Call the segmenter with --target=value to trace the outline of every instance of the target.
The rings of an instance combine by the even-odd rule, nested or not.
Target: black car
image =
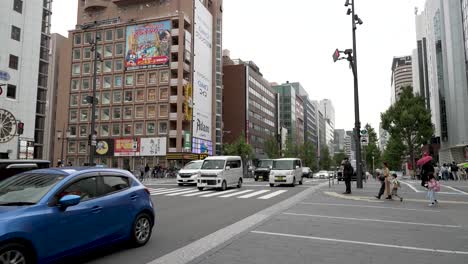
[[[269,159],[261,159],[263,160],[259,160],[257,167],[254,172],[254,177],[255,181],[260,181],[258,180],[265,181],[269,181],[269,176],[271,168],[271,167],[273,164],[273,160]]]
[[[337,180],[340,181],[344,181],[344,177],[342,171],[338,171],[337,174]],[[351,179],[351,181],[357,181],[357,176],[356,172],[353,172]]]

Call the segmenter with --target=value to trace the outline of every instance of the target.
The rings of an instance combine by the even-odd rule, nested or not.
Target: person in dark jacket
[[[429,161],[422,165],[421,172],[421,186],[426,187],[427,187],[428,177],[428,176],[431,172],[433,175],[434,171],[434,167],[431,161]]]
[[[345,158],[342,163],[343,169],[343,175],[346,187],[346,192],[345,190],[344,194],[351,194],[351,180],[354,170],[349,161],[348,158]]]

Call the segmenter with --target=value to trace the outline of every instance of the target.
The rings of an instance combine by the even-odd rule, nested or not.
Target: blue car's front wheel
[[[34,263],[34,259],[33,256],[28,248],[20,244],[16,243],[8,243],[0,247],[0,264],[27,264]]]
[[[149,240],[151,236],[152,230],[152,222],[151,218],[148,214],[144,213],[140,213],[136,218],[133,224],[132,233],[132,244],[137,247],[145,245]]]

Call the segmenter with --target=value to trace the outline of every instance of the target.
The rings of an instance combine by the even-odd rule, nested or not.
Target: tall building
[[[229,56],[229,52],[225,50],[223,56],[223,69],[224,99],[223,106],[224,142],[228,143],[232,143],[242,135],[244,135],[246,140],[253,148],[257,158],[267,158],[264,150],[265,142],[270,139],[274,139],[276,141],[279,134],[277,123],[277,98],[276,91],[272,89],[269,83],[263,76],[258,66],[253,61],[243,61],[239,59],[231,60]]]
[[[380,121],[379,126],[379,147],[382,152],[386,149],[387,143],[390,137],[389,133],[385,130],[382,128],[382,124]]]
[[[67,88],[58,98],[58,107],[65,110],[58,112],[56,127],[66,127],[70,133],[66,143],[66,161],[78,165],[87,163],[91,148],[88,143],[96,143],[96,163],[116,167],[133,169],[144,164],[180,167],[190,160],[221,152],[222,124],[222,71],[221,56],[222,0],[186,1],[182,0],[140,1],[115,0],[111,1],[78,1],[78,26],[69,32],[69,59],[62,64],[67,74],[60,75],[60,85]],[[96,113],[96,129],[91,132],[91,106],[93,101],[97,102]],[[94,45],[99,53],[96,70],[97,78],[93,81]],[[94,82],[97,88],[97,98],[90,97]],[[55,150],[56,157],[60,151],[56,145]],[[92,140],[94,134],[97,141]]]
[[[311,142],[314,146],[317,151],[318,148],[318,142],[317,119],[317,114],[318,110],[316,107],[308,97],[309,96],[302,96],[304,104],[304,141],[307,142]]]
[[[346,134],[344,129],[335,129],[334,132],[334,152],[336,153],[340,153],[344,151],[345,141],[345,136]]]
[[[19,158],[24,159],[43,158],[44,128],[46,116],[47,85],[48,73],[48,54],[50,34],[51,0],[32,0],[28,1],[16,0],[2,1],[2,8],[0,8],[0,31],[4,33],[0,47],[0,154],[0,158],[13,159]],[[19,122],[24,123],[24,131],[23,135],[18,135],[17,126]]]
[[[393,59],[392,66],[391,70],[392,70],[391,80],[392,94],[391,100],[392,104],[399,100],[402,90],[402,88],[408,87],[413,85],[412,70],[413,70],[412,65],[412,61],[411,56],[405,56],[401,57],[394,57]]]
[[[64,52],[65,47],[68,43],[68,39],[61,35],[55,33],[51,35],[50,45],[49,60],[48,86],[47,90],[46,117],[44,128],[44,139],[43,158],[55,162],[53,154],[56,143],[60,145],[60,159],[63,159],[64,151],[64,146],[67,135],[66,131],[66,127],[56,127],[55,124],[57,109],[56,107],[57,103],[57,98],[59,87],[58,83],[60,74],[62,71],[60,62],[63,56],[69,55]]]
[[[432,121],[435,125],[435,137],[440,139],[439,163],[445,163],[454,161],[460,162],[468,159],[468,123],[466,122],[468,114],[468,106],[465,102],[468,100],[467,61],[467,6],[466,0],[426,0],[424,11],[416,15],[416,22],[417,44],[422,40],[423,48],[425,39],[425,50],[427,54],[418,68],[420,77],[422,72],[427,74],[424,79],[427,101],[432,114]]]
[[[292,144],[301,145],[304,141],[304,112],[303,101],[300,96],[297,90],[298,85],[295,83],[291,83],[287,82],[280,85],[273,86],[272,88],[278,93],[279,99],[279,125],[287,129],[288,133],[288,139]]]
[[[320,110],[322,113],[324,117],[325,123],[325,141],[328,148],[331,156],[333,156],[334,150],[334,140],[335,118],[335,111],[331,100],[327,99],[324,99],[320,101]]]
[[[354,155],[355,151],[355,141],[353,138],[353,131],[347,131],[345,132],[344,141],[344,151],[346,156],[351,160],[355,159]]]

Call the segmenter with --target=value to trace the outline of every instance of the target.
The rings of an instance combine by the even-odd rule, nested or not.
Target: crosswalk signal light
[[[337,60],[339,60],[340,56],[340,51],[337,49],[336,49],[333,54],[333,59],[335,63]]]
[[[17,133],[18,135],[22,135],[24,131],[24,124],[23,122],[19,122],[17,125]]]

